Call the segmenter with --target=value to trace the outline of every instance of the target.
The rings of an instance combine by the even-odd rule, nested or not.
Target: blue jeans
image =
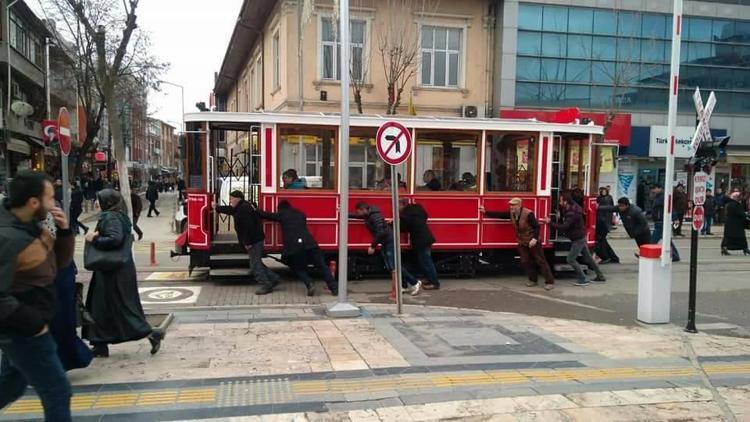
[[[25,393],[28,384],[32,386],[41,400],[43,406],[46,421],[64,422],[71,421],[70,404],[72,392],[71,387],[57,353],[57,347],[51,335],[48,333],[38,337],[16,337],[0,340],[0,350],[2,350],[2,361],[0,365],[0,408],[3,408],[21,397]]]
[[[395,259],[394,244],[391,242],[387,242],[381,246],[381,251],[384,261],[386,269],[391,272],[395,271]],[[417,279],[407,270],[402,266],[401,270],[402,274],[402,287],[404,288],[415,285],[417,283]]]
[[[705,218],[704,225],[702,229],[702,234],[709,234],[711,233],[711,229],[714,217],[713,215],[706,215]]]
[[[431,247],[427,246],[429,247],[419,248],[415,250],[418,262],[421,270],[424,274],[427,280],[436,287],[440,287],[440,283],[438,277],[437,271],[434,262],[432,258]]]
[[[658,244],[662,240],[663,230],[663,222],[660,221],[655,223],[654,229],[652,233],[651,244]],[[673,242],[671,242],[671,252],[673,261],[679,261],[680,257],[679,253]]]

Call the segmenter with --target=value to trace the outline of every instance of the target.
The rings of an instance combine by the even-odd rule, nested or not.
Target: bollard
[[[661,245],[642,245],[640,249],[638,287],[638,298],[637,319],[642,322],[652,324],[669,323],[670,319],[671,295],[671,266],[661,266]]]
[[[150,265],[153,266],[158,266],[158,263],[156,259],[156,247],[155,242],[151,242],[150,245],[150,261],[151,261]]]

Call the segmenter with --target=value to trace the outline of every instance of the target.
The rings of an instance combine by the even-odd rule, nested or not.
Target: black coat
[[[142,339],[151,334],[152,328],[145,317],[139,296],[135,266],[131,253],[127,252],[130,258],[123,268],[110,272],[94,271],[87,295],[86,306],[95,321],[94,326],[84,326],[83,337],[92,342],[113,344]],[[126,215],[116,212],[103,212],[95,228],[99,233],[92,243],[95,248],[108,251],[123,249],[126,236],[130,236],[130,224]]]
[[[131,191],[131,200],[132,212],[134,221],[137,221],[140,216],[142,212],[143,207],[142,202],[139,195]]]
[[[568,206],[559,222],[552,224],[559,232],[572,241],[578,240],[584,238],[586,234],[585,222],[582,208],[575,202],[570,202]]]
[[[703,206],[705,211],[705,215],[709,217],[711,217],[715,215],[716,209],[716,204],[714,196],[710,195],[706,195],[705,202]]]
[[[260,217],[256,209],[248,202],[243,200],[238,203],[237,208],[230,206],[221,206],[216,208],[216,212],[232,216],[234,220],[235,231],[240,245],[244,247],[253,245],[264,240],[265,238]]]
[[[282,230],[283,250],[283,255],[293,255],[304,252],[311,249],[315,249],[319,247],[316,241],[309,231],[307,227],[305,214],[294,208],[279,209],[277,213],[270,213],[258,211],[260,218],[279,222]]]
[[[419,249],[431,247],[436,242],[433,234],[427,225],[428,215],[424,208],[418,204],[411,204],[404,207],[400,214],[400,228],[402,232],[409,232],[411,241],[413,247]]]
[[[76,214],[81,215],[83,208],[83,202],[84,198],[83,196],[83,192],[80,188],[76,188],[71,191],[71,197],[70,210],[71,214]]]
[[[650,236],[650,227],[642,210],[637,206],[632,204],[623,212],[619,212],[620,218],[629,237],[636,239],[643,236]]]
[[[364,217],[361,217],[355,214],[350,214],[350,218],[363,219],[368,230],[373,237],[370,247],[375,248],[379,245],[386,245],[388,242],[393,243],[393,235],[392,230],[386,222],[384,217],[377,206],[370,206],[368,215]]]
[[[722,242],[722,246],[730,250],[743,250],[748,248],[748,245],[745,230],[746,215],[742,204],[727,197],[725,206],[726,212],[726,217],[724,229],[724,236]]]
[[[146,194],[146,199],[150,201],[154,201],[158,200],[159,195],[158,194],[158,190],[156,185],[152,183],[150,183],[147,189]]]

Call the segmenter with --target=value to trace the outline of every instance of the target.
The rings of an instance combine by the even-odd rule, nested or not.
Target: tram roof
[[[476,118],[418,116],[352,115],[350,119],[350,125],[358,127],[377,127],[389,120],[395,120],[410,128],[423,129],[495,130],[530,131],[548,131],[560,133],[576,133],[601,135],[604,127],[591,124],[570,124],[542,122],[532,119]],[[208,122],[213,129],[219,129],[240,131],[249,130],[250,126],[262,124],[299,124],[337,126],[340,124],[340,113],[311,112],[291,113],[265,112],[197,112],[184,114],[185,122]]]

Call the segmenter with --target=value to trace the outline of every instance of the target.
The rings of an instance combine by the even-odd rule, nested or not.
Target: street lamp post
[[[182,114],[181,121],[181,131],[184,132],[185,130],[184,117],[185,113],[184,106],[184,86],[179,84],[167,81],[161,80],[157,82],[161,83],[179,88],[181,92],[181,110]]]

